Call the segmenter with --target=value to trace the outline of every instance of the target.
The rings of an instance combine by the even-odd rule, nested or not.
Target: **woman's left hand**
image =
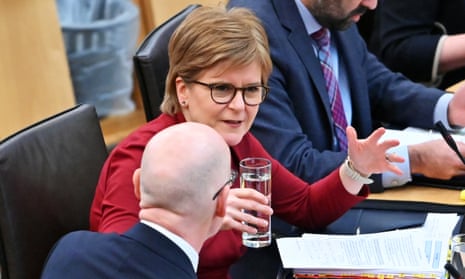
[[[400,144],[399,140],[392,139],[384,140],[380,140],[385,132],[385,128],[378,128],[369,136],[365,139],[357,139],[357,135],[356,131],[353,127],[349,126],[346,130],[348,141],[348,154],[352,164],[355,169],[364,176],[368,176],[374,173],[379,173],[387,171],[390,171],[401,176],[402,172],[393,162],[404,162],[404,158],[394,153],[389,153],[387,150]]]

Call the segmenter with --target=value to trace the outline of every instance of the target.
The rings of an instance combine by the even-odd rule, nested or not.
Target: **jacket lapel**
[[[325,109],[328,119],[332,119],[329,102],[329,98],[326,89],[324,77],[320,67],[320,62],[314,54],[312,46],[312,40],[309,36],[301,19],[296,20],[295,15],[299,13],[294,1],[273,0],[273,4],[276,10],[279,20],[285,29],[288,30],[288,38],[289,42],[293,47],[300,58],[308,73],[311,81],[316,89],[321,100],[325,104]],[[289,7],[290,4],[293,7]]]
[[[359,35],[354,23],[350,28],[344,31],[334,32],[334,37],[339,50],[339,59],[343,62],[347,76],[352,103],[352,126],[356,127],[359,136],[366,137],[372,132],[373,125],[370,117],[366,117],[366,113],[371,111],[370,106],[370,101],[368,95],[367,71],[370,71],[363,61],[367,61],[371,55],[366,53],[366,45],[360,46],[359,45],[364,43]]]

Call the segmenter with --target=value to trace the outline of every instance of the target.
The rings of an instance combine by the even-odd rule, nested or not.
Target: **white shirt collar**
[[[199,256],[197,252],[189,243],[179,236],[171,232],[165,228],[159,225],[149,221],[145,220],[141,220],[141,224],[142,223],[156,230],[168,238],[180,247],[186,254],[190,260],[192,264],[195,271],[196,273],[197,271],[199,259]]]
[[[295,0],[299,13],[303,21],[308,34],[310,35],[316,32],[322,28],[322,27],[316,20],[305,5],[303,4],[301,0]]]

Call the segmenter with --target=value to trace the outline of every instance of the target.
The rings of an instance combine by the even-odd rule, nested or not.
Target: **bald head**
[[[166,128],[154,136],[147,145],[143,154],[140,173],[140,205],[142,209],[154,207],[161,208],[172,211],[180,215],[205,215],[212,216],[206,211],[213,210],[215,205],[211,196],[228,180],[230,173],[230,153],[229,148],[222,137],[212,128],[203,124],[191,122],[187,122]]]

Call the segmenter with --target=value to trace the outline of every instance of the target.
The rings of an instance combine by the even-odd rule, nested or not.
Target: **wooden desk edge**
[[[380,200],[403,201],[412,201],[425,202],[449,205],[461,205],[465,206],[465,201],[460,199],[460,190],[449,189],[426,186],[408,185],[404,186],[388,189],[387,189],[382,193],[373,193],[369,195],[368,199]]]

